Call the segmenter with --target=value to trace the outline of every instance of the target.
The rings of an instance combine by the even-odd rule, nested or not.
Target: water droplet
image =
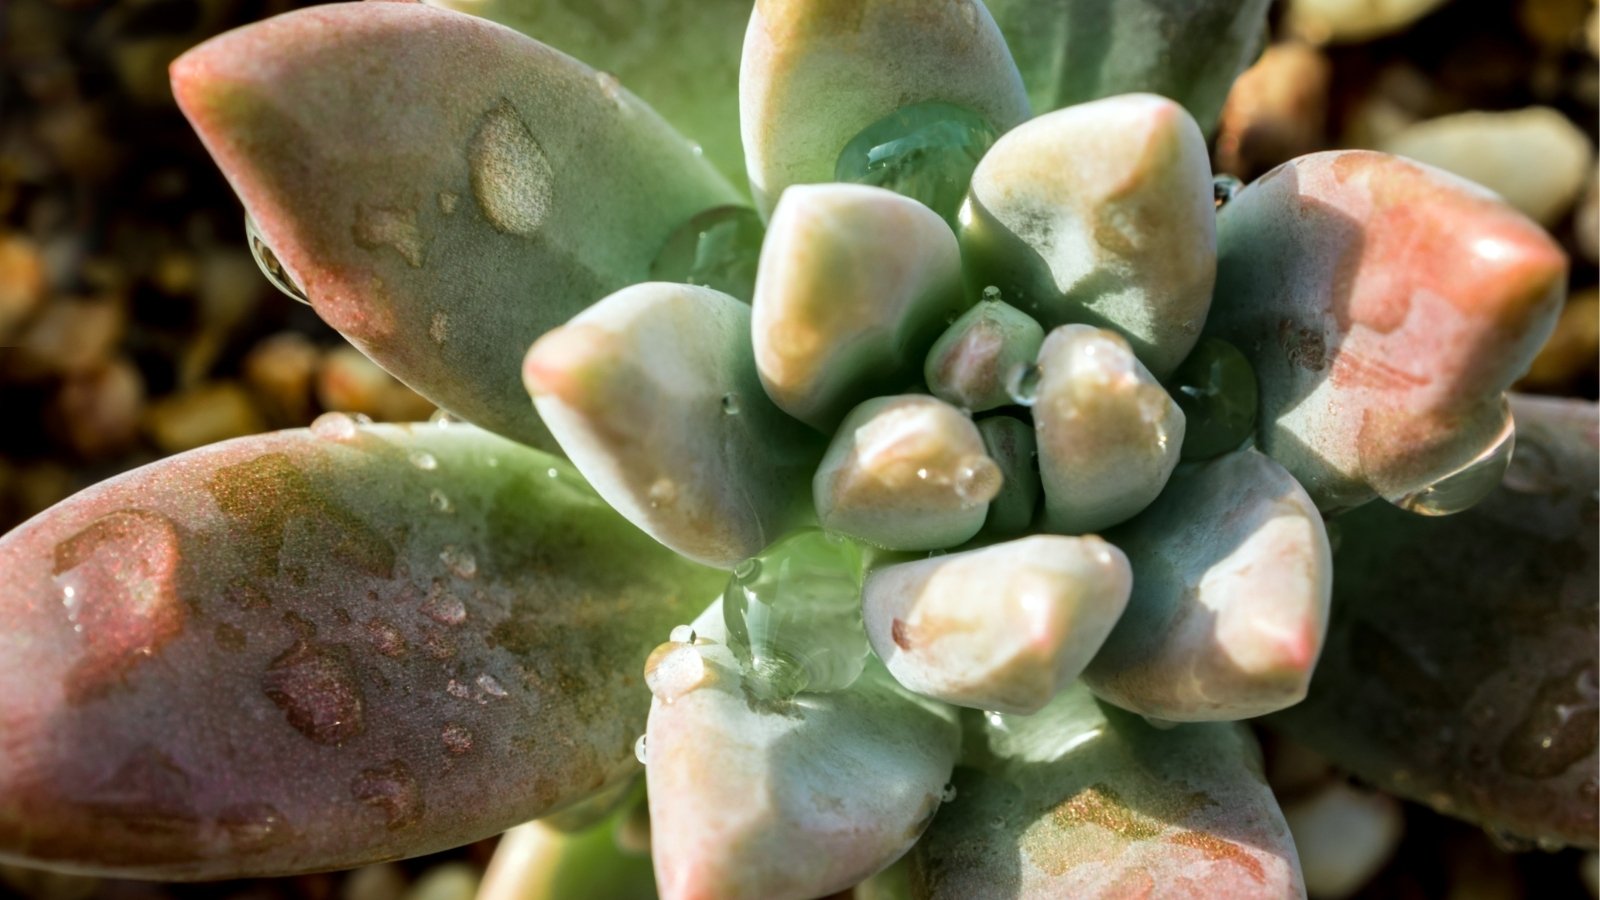
[[[507,697],[508,693],[498,680],[492,675],[486,673],[478,676],[475,683],[480,691],[487,696],[499,699]]]
[[[275,254],[265,242],[252,218],[246,214],[244,223],[248,246],[254,260],[269,282],[280,292],[301,303],[310,305],[309,298],[282,266]]]
[[[424,471],[432,471],[436,469],[438,465],[437,460],[433,455],[425,451],[419,450],[413,450],[409,455],[410,463],[415,467]]]
[[[652,509],[670,508],[676,503],[678,496],[678,487],[676,483],[668,478],[662,477],[653,482],[647,493],[648,503]]]
[[[437,409],[428,417],[428,422],[438,428],[445,429],[454,424],[457,424],[460,420],[444,409]]]
[[[625,100],[622,87],[618,78],[610,73],[602,71],[597,73],[596,80],[603,94],[619,108],[625,108]]]
[[[1409,512],[1427,516],[1444,516],[1461,512],[1472,507],[1489,495],[1501,482],[1510,464],[1515,446],[1515,427],[1506,402],[1502,399],[1503,426],[1486,449],[1456,470],[1422,489],[1384,498],[1394,505]]]
[[[429,504],[435,510],[442,513],[449,513],[453,511],[453,505],[448,496],[442,490],[434,489],[429,492]]]
[[[458,724],[450,723],[445,726],[441,732],[441,740],[449,754],[457,756],[464,755],[473,748],[473,736],[468,729]]]
[[[351,228],[352,239],[356,245],[364,249],[376,251],[385,248],[392,250],[414,268],[420,268],[424,265],[426,241],[418,227],[418,214],[415,207],[373,205],[359,202],[356,208],[356,218]]]
[[[820,692],[840,690],[852,684],[863,670],[869,650],[861,620],[860,595],[864,572],[863,553],[854,542],[832,539],[819,530],[807,529],[795,532],[770,546],[759,556],[736,567],[724,593],[724,620],[728,630],[728,642],[755,688],[769,697],[784,698],[804,690]]]
[[[310,425],[310,430],[313,435],[321,439],[342,442],[354,439],[359,433],[356,421],[350,416],[341,412],[325,412],[317,417]]]
[[[351,780],[350,789],[352,798],[383,813],[388,830],[398,830],[414,824],[422,817],[424,806],[420,791],[408,765],[400,760],[392,760],[380,766],[364,769]]]
[[[1202,339],[1174,373],[1168,384],[1169,393],[1150,386],[1158,394],[1151,397],[1152,421],[1162,421],[1169,395],[1185,415],[1186,427],[1181,453],[1183,460],[1210,459],[1237,448],[1254,433],[1258,407],[1258,389],[1255,373],[1249,362],[1236,347],[1219,339],[1207,337]]]
[[[729,415],[738,415],[741,410],[741,404],[739,394],[732,392],[722,395],[721,402],[721,408],[724,414]]]
[[[1006,391],[1013,401],[1020,405],[1031,407],[1036,401],[1040,382],[1042,377],[1042,369],[1037,363],[1024,363],[1014,366],[1006,375]]]
[[[559,477],[559,471],[555,467],[551,467],[546,470],[547,477],[551,479],[555,479]]]
[[[713,208],[699,213],[677,228],[668,238],[651,264],[650,274],[651,280],[683,283],[712,288],[749,303],[753,297],[756,269],[765,230],[758,213],[747,207],[730,205]]]
[[[1002,713],[993,710],[984,712],[985,721],[992,727],[997,728],[1005,728],[1005,721]]]
[[[989,285],[982,289],[982,300],[986,302],[1000,302],[1002,298],[1002,292],[997,286]]]
[[[1004,817],[998,815],[991,818],[990,823],[991,827],[997,829],[1003,828],[1006,821]]]
[[[552,202],[554,178],[548,158],[509,100],[503,100],[483,114],[467,149],[471,190],[475,199],[492,226],[502,232],[526,237],[535,234],[544,221]]]
[[[439,558],[452,573],[463,579],[470,580],[474,578],[477,572],[477,564],[475,556],[468,550],[451,544],[442,550]]]
[[[302,640],[270,662],[262,681],[262,688],[267,697],[284,712],[290,725],[317,743],[337,746],[364,733],[364,695],[347,647],[333,644],[313,644]]]
[[[1239,191],[1244,187],[1243,182],[1237,177],[1225,174],[1215,176],[1213,181],[1215,209],[1219,211],[1236,196]]]
[[[941,803],[952,803],[957,797],[958,792],[953,782],[945,785],[941,793]]]
[[[220,811],[217,817],[217,824],[227,835],[235,850],[258,851],[285,843],[293,834],[282,814],[272,805],[256,803],[230,806]]]
[[[421,606],[421,611],[432,620],[442,625],[453,626],[459,625],[466,621],[468,615],[464,602],[439,579],[433,583],[428,597]]]
[[[636,758],[641,765],[648,765],[647,736],[642,734],[636,740],[634,746],[634,754]]]
[[[670,641],[657,647],[647,659],[644,672],[645,682],[652,694],[663,703],[670,704],[680,697],[704,684],[709,674],[709,669],[699,649],[689,642]]]
[[[702,145],[696,143],[691,145],[691,154],[698,158],[704,156],[704,149]]]
[[[961,107],[941,102],[925,102],[905,106],[866,127],[847,143],[836,161],[834,181],[883,187],[926,204],[954,227],[973,174],[980,159],[999,137],[997,132],[982,116]]]
[[[678,625],[673,628],[669,635],[669,641],[679,643],[694,644],[697,639],[697,634],[691,625]]]

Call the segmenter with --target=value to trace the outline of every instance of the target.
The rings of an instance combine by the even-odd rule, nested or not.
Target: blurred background
[[[322,411],[338,410],[395,422],[426,419],[434,408],[351,349],[311,311],[268,285],[246,248],[241,208],[173,104],[165,68],[176,55],[215,33],[305,4],[289,0],[0,0],[0,423],[0,533],[94,481],[163,456],[238,435],[307,424]],[[1573,258],[1570,299],[1554,336],[1521,384],[1522,391],[1595,398],[1600,354],[1596,140],[1600,19],[1591,0],[1280,0],[1274,11],[1272,45],[1234,87],[1214,143],[1215,169],[1249,180],[1292,156],[1326,148],[1367,147],[1408,155],[1488,185],[1552,232]],[[1315,898],[1598,898],[1596,855],[1519,846],[1348,782],[1308,751],[1265,735],[1269,776],[1285,806]],[[0,866],[0,898],[155,900],[159,898],[305,898],[309,900],[470,900],[493,845],[492,839],[440,856],[334,874],[222,884],[175,886],[48,875]]]

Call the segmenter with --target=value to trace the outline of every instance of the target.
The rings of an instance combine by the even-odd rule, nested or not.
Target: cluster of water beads
[[[924,203],[954,226],[973,174],[982,157],[999,137],[998,132],[980,115],[956,105],[934,101],[905,106],[866,127],[843,148],[836,162],[834,181],[883,187]]]
[[[262,236],[252,218],[247,213],[244,221],[247,243],[253,258],[269,282],[279,291],[297,301],[309,305],[310,301],[303,289],[291,278]]]
[[[1243,354],[1230,343],[1213,337],[1201,339],[1167,382],[1168,391],[1185,416],[1185,434],[1180,456],[1186,460],[1201,460],[1213,458],[1236,448],[1253,434],[1258,414],[1259,396],[1257,380],[1252,366]]]
[[[1502,482],[1510,465],[1515,448],[1515,431],[1513,419],[1506,400],[1502,398],[1500,411],[1502,427],[1484,450],[1463,465],[1423,488],[1384,497],[1388,502],[1409,512],[1427,516],[1441,516],[1454,514],[1472,507],[1489,495]]]
[[[860,603],[866,562],[861,547],[848,539],[807,528],[788,535],[735,568],[723,596],[723,612],[730,648],[740,661],[747,682],[762,697],[784,700],[802,691],[825,692],[841,690],[852,684],[863,671],[870,648],[863,628]]]
[[[671,234],[651,265],[650,278],[656,281],[678,282],[707,287],[726,293],[748,303],[753,299],[756,270],[765,230],[758,214],[748,207],[729,205],[709,209],[694,216]]]

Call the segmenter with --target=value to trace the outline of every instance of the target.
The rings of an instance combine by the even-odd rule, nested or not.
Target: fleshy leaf
[[[1600,414],[1592,403],[1520,397],[1514,401],[1518,446],[1501,488],[1478,506],[1454,517],[1423,519],[1377,503],[1336,519],[1335,604],[1327,646],[1305,702],[1272,719],[1275,725],[1373,784],[1512,837],[1596,847],[1597,732],[1600,728],[1596,663],[1599,506],[1596,499]]]
[[[1185,432],[1184,414],[1117,333],[1081,325],[1060,326],[1047,337],[1039,353],[1037,391],[1033,406],[1041,481],[1045,496],[1045,524],[1050,530],[1074,534],[1100,530],[1131,518],[1158,497],[1177,463]]]
[[[948,709],[907,696],[876,663],[846,691],[800,695],[791,701],[761,701],[751,691],[725,641],[720,604],[714,604],[694,625],[703,666],[694,685],[667,702],[658,696],[651,709],[646,745],[653,853],[659,890],[665,900],[805,899],[846,889],[899,858],[921,834],[940,802],[960,744],[959,729]]]
[[[1038,0],[987,0],[1021,70],[1035,112],[1041,115],[1060,107],[1130,92],[1148,92],[1170,97],[1181,103],[1208,132],[1213,129],[1233,80],[1252,62],[1266,38],[1268,0]]]
[[[653,258],[674,229],[704,209],[737,201],[735,191],[664,121],[608,77],[536,42],[484,20],[410,3],[351,3],[296,11],[216,38],[180,58],[172,67],[176,97],[282,265],[307,294],[320,315],[381,365],[440,405],[493,431],[548,449],[555,448],[517,381],[518,363],[532,340],[603,296],[646,278]]]
[[[589,900],[653,900],[656,896],[651,860],[648,855],[627,853],[618,844],[617,830],[631,810],[625,809],[617,816],[577,833],[567,833],[535,820],[507,831],[499,840],[477,896],[477,900],[563,900],[580,897]]]
[[[762,384],[773,401],[790,414],[826,432],[856,403],[882,392],[883,384],[912,384],[921,373],[923,354],[966,303],[962,290],[960,250],[948,226],[924,205],[880,188],[854,185],[800,185],[787,192],[772,218],[758,269],[751,334]]]
[[[508,26],[610,74],[702,148],[706,159],[733,183],[742,184],[746,176],[739,132],[738,75],[740,52],[753,0],[456,0],[424,0],[431,5],[480,16]]]
[[[988,454],[1001,470],[1002,482],[1000,490],[991,502],[982,533],[997,536],[1017,535],[1027,531],[1034,519],[1042,489],[1037,465],[1037,441],[1034,429],[1030,423],[1009,415],[997,415],[978,420],[976,424]]]
[[[1007,388],[1008,379],[1018,368],[1033,364],[1045,337],[1043,328],[1032,317],[997,299],[986,299],[970,309],[946,329],[929,352],[924,368],[924,379],[932,393],[947,402],[972,412],[982,412],[1015,403]]]
[[[1239,192],[1220,212],[1217,299],[1205,329],[1238,346],[1254,364],[1260,387],[1258,445],[1299,479],[1323,511],[1349,508],[1379,497],[1409,496],[1470,463],[1503,436],[1501,394],[1527,366],[1554,326],[1566,282],[1566,258],[1547,232],[1475,185],[1402,158],[1359,150],[1312,154],[1280,166]]]
[[[1210,303],[1216,264],[1214,195],[1206,143],[1191,117],[1170,100],[1150,95],[1125,95],[1076,106],[1028,122],[1000,139],[976,169],[962,219],[961,248],[973,288],[997,287],[1004,298],[1048,327],[1075,321],[1114,329],[1123,334],[1158,378],[1167,376],[1193,348]]]
[[[1108,535],[1128,556],[1134,570],[1134,591],[1126,612],[1083,677],[1095,694],[1126,709],[1169,721],[1235,720],[1281,709],[1303,698],[1322,643],[1327,621],[1332,563],[1327,535],[1320,517],[1302,487],[1275,462],[1249,448],[1176,474],[1159,499],[1137,519]]]
[[[1126,713],[1102,706],[1077,686],[1064,691],[1041,712],[1028,717],[989,717],[997,723],[970,735],[965,766],[955,769],[955,799],[943,808],[912,853],[913,895],[937,900],[977,897],[1230,897],[1275,899],[1305,895],[1290,835],[1261,771],[1259,750],[1247,729],[1232,723],[1186,724],[1161,731]]]
[[[1126,556],[1099,538],[1040,535],[973,550],[878,568],[865,582],[862,611],[865,627],[877,656],[901,684],[915,693],[957,705],[1006,713],[1030,714],[1039,711],[1062,687],[1077,678],[1111,630],[1127,603],[1132,578]]]
[[[769,212],[789,185],[833,181],[836,158],[857,133],[903,106],[926,101],[942,101],[974,111],[1002,133],[1029,117],[1028,99],[1002,35],[981,0],[758,0],[744,43],[740,77],[740,119],[750,183],[758,205]]]
[[[818,518],[824,528],[891,550],[930,550],[955,546],[973,537],[983,525],[989,502],[997,495],[1003,477],[996,463],[988,457],[980,434],[968,416],[940,400],[924,395],[911,394],[877,398],[859,405],[842,423],[813,479],[813,497]]]
[[[688,615],[685,599],[716,592],[724,575],[675,558],[610,511],[566,463],[467,425],[357,427],[341,416],[305,430],[240,439],[158,462],[80,493],[0,539],[0,566],[8,584],[0,599],[0,717],[7,751],[0,755],[0,857],[38,865],[168,879],[213,878],[332,869],[450,848],[551,811],[637,769],[630,750],[648,707],[636,673],[661,632]]]
[[[682,555],[728,569],[774,541],[805,509],[805,489],[823,447],[816,435],[772,405],[757,376],[749,343],[751,308],[717,290],[651,281],[612,294],[534,344],[524,363],[524,379],[542,416],[569,456],[606,501],[653,537]]]

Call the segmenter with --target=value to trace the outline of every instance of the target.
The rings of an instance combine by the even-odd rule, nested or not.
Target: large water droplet
[[[998,138],[998,133],[982,116],[958,106],[941,102],[923,102],[903,107],[865,128],[846,144],[836,163],[834,181],[880,186],[924,203],[955,227],[958,213],[979,160]]]
[[[351,780],[350,795],[358,801],[383,812],[388,830],[397,830],[415,824],[422,816],[424,805],[418,785],[408,765],[400,760],[393,760],[380,766],[363,770]]]
[[[252,218],[246,214],[244,223],[248,246],[255,261],[269,282],[282,293],[299,302],[309,305],[310,301],[303,289],[290,277],[262,236]]]
[[[634,746],[634,754],[636,758],[641,765],[648,765],[648,759],[647,736],[642,734],[636,740]]]
[[[1394,497],[1384,497],[1393,505],[1410,512],[1427,516],[1443,516],[1462,512],[1480,502],[1500,484],[1509,466],[1515,447],[1515,430],[1509,408],[1502,399],[1503,426],[1486,449],[1458,469],[1424,488]]]
[[[1029,407],[1033,406],[1037,398],[1040,382],[1042,378],[1042,369],[1037,363],[1023,363],[1015,366],[1006,374],[1006,392],[1016,404]]]
[[[689,625],[678,625],[673,628],[669,634],[669,641],[677,643],[693,644],[697,641],[698,637],[693,627]]]
[[[819,530],[806,529],[787,536],[735,569],[724,593],[724,619],[728,629],[728,642],[757,690],[768,697],[785,698],[803,690],[820,692],[840,690],[852,684],[863,670],[869,649],[861,620],[860,597],[865,565],[860,547],[849,541],[832,539]]]
[[[713,208],[695,215],[671,234],[651,264],[650,275],[652,280],[684,283],[712,288],[749,303],[753,297],[756,269],[764,236],[764,227],[758,214],[748,207],[730,205]]]
[[[359,432],[357,423],[352,417],[342,412],[327,412],[318,416],[310,425],[310,430],[313,435],[321,439],[342,442],[353,440]]]
[[[669,704],[703,684],[709,675],[709,669],[700,651],[690,642],[670,641],[657,647],[647,660],[644,674],[646,685],[654,696],[664,703]]]
[[[1236,448],[1253,434],[1258,412],[1258,386],[1253,368],[1241,352],[1231,344],[1216,338],[1207,337],[1201,339],[1169,380],[1168,389],[1151,406],[1157,406],[1164,418],[1167,394],[1171,396],[1185,415],[1185,429],[1181,458],[1187,460],[1201,460],[1213,458]]]
[[[552,168],[544,152],[509,100],[503,100],[484,113],[467,148],[470,182],[473,195],[488,220],[498,231],[523,236],[532,236],[543,223],[552,202],[554,178]]]
[[[262,688],[267,697],[284,712],[290,725],[315,742],[337,746],[364,732],[364,695],[347,647],[333,644],[316,644],[300,641],[270,662],[262,681]]]

